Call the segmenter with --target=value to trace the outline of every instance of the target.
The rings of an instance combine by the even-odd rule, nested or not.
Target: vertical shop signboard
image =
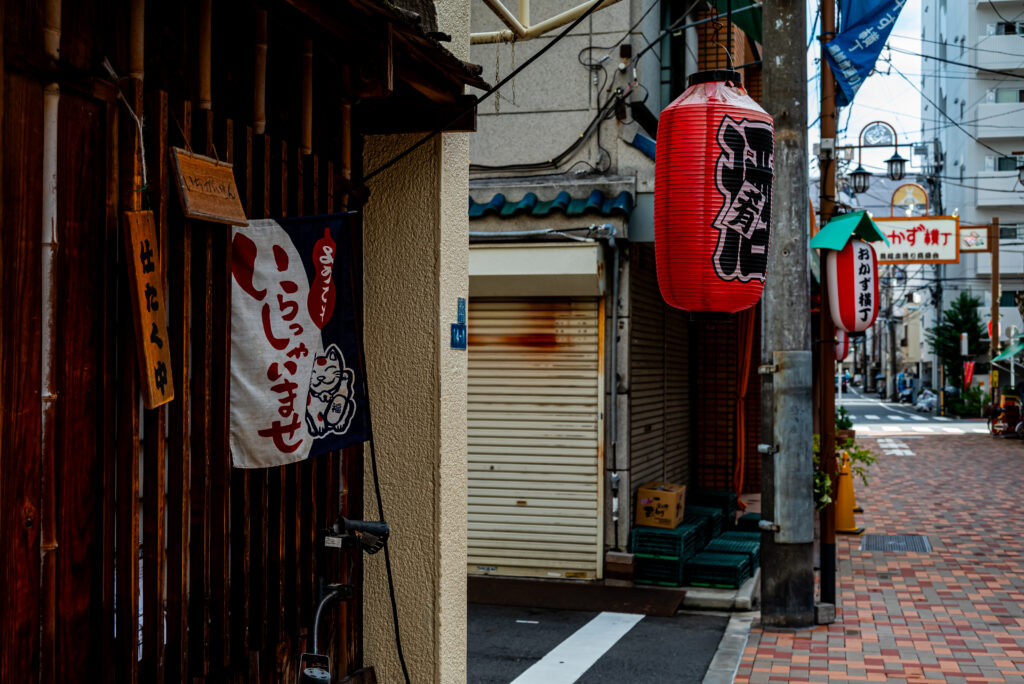
[[[172,400],[174,396],[174,386],[171,371],[171,361],[167,328],[164,289],[161,275],[162,271],[154,218],[151,211],[125,212],[124,219],[125,252],[128,262],[128,275],[133,307],[136,337],[137,355],[140,366],[144,404],[147,409],[153,409]]]

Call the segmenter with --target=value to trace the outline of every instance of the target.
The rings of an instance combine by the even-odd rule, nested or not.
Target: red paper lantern
[[[843,361],[848,356],[850,348],[850,338],[845,331],[840,328],[838,328],[836,332],[835,355],[837,361]]]
[[[829,250],[826,259],[826,274],[831,314],[836,327],[848,333],[860,333],[868,329],[875,321],[879,310],[877,259],[874,249],[866,242],[853,237],[840,251]]]
[[[710,71],[691,75],[688,89],[660,114],[657,139],[654,217],[658,280],[664,300],[671,306],[693,312],[736,312],[756,305],[764,288],[769,243],[773,172],[773,119],[746,94],[735,71]]]

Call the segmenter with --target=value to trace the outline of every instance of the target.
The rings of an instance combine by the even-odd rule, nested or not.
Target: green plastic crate
[[[751,541],[761,543],[762,535],[760,531],[748,531],[734,530],[732,531],[723,532],[719,537],[721,539],[740,541]]]
[[[633,581],[638,584],[678,587],[683,585],[684,568],[686,561],[682,559],[636,557],[635,561]]]
[[[697,525],[685,523],[672,530],[667,529],[643,526],[634,528],[632,534],[632,549],[635,556],[644,557],[684,560],[696,553],[696,544],[699,530]]]
[[[761,520],[761,513],[746,513],[740,517],[737,523],[737,528],[742,531],[760,531],[759,524]]]
[[[760,553],[760,542],[756,541],[727,539],[720,537],[719,538],[711,540],[705,548],[706,552],[741,554],[747,556],[750,563],[751,573],[759,567]]]
[[[702,552],[687,561],[684,574],[687,585],[738,589],[751,575],[751,569],[749,560],[745,555],[741,554]]]
[[[723,522],[726,528],[735,524],[737,508],[737,493],[730,491],[697,490],[687,494],[686,502],[695,506],[714,508],[721,510],[723,514]]]
[[[705,546],[707,542],[716,537],[722,532],[722,524],[723,518],[722,511],[714,508],[687,505],[685,508],[684,519],[684,523],[690,523],[697,522],[701,519],[706,519],[708,524],[706,535],[701,546]]]

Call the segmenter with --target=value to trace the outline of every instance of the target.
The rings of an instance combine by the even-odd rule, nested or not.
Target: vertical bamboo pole
[[[302,56],[302,121],[300,151],[302,156],[312,154],[313,91],[313,40],[305,40]],[[303,162],[299,159],[299,169]]]
[[[202,110],[210,110],[212,106],[211,89],[211,64],[212,42],[212,0],[200,0],[199,21],[199,33],[198,56],[199,65],[198,84],[198,107]]]
[[[267,10],[257,10],[255,15],[256,23],[254,54],[254,76],[253,131],[254,135],[264,135],[266,127],[265,99],[266,95],[266,74],[268,45],[267,22]]]

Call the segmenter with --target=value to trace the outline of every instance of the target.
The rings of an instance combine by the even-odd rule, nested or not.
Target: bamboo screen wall
[[[314,549],[316,532],[341,512],[361,516],[362,464],[359,450],[268,471],[232,470],[226,445],[231,253],[227,226],[184,219],[169,178],[168,147],[181,146],[230,162],[249,217],[324,213],[342,208],[336,139],[325,120],[317,122],[321,146],[302,156],[296,146],[299,99],[293,64],[298,64],[302,38],[286,26],[275,26],[278,50],[293,57],[270,71],[269,135],[254,135],[251,126],[251,7],[231,4],[215,10],[215,94],[212,110],[195,107],[191,86],[198,2],[147,4],[147,80],[121,79],[125,99],[144,114],[148,188],[141,187],[137,129],[113,85],[98,68],[103,56],[127,74],[123,50],[127,4],[113,2],[65,3],[60,70],[48,69],[33,40],[42,33],[34,3],[0,3],[4,16],[2,209],[0,240],[0,403],[0,569],[3,585],[0,681],[276,681],[295,678],[298,653],[310,648],[317,571],[340,582],[350,567],[357,592],[322,633],[338,672],[348,672],[360,662],[360,557],[326,558]],[[150,207],[156,216],[166,291],[176,400],[157,410],[142,410],[122,244],[122,212]],[[54,375],[57,395],[48,450],[41,449],[40,333],[43,86],[59,83],[57,198],[58,236]]]

